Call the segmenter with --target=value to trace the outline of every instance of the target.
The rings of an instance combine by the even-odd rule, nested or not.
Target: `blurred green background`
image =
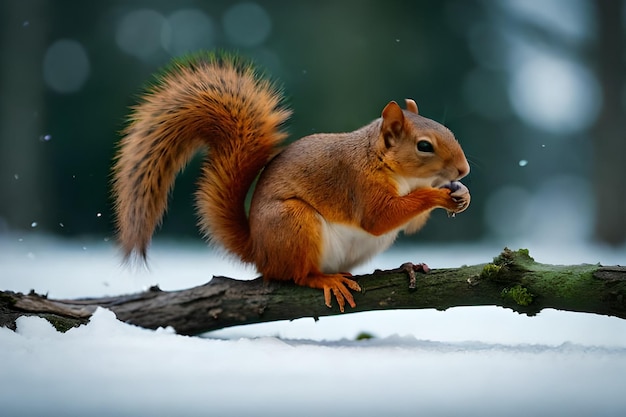
[[[414,97],[422,114],[447,125],[456,134],[470,161],[472,172],[464,181],[473,194],[470,210],[449,221],[442,210],[413,241],[535,240],[545,242],[598,241],[620,246],[626,240],[626,157],[625,100],[626,13],[623,1],[560,0],[334,1],[101,1],[1,0],[0,9],[0,234],[40,232],[64,236],[89,235],[107,239],[113,236],[109,181],[111,161],[130,105],[155,71],[176,56],[194,50],[224,48],[253,58],[284,88],[294,115],[287,126],[293,140],[314,132],[352,131],[376,118],[388,101]],[[198,168],[197,160],[179,177],[160,236],[199,238],[193,206],[193,190]]]

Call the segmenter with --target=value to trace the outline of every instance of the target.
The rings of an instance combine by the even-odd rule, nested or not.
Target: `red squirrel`
[[[419,115],[416,103],[407,98],[405,111],[393,100],[384,107],[381,117],[354,132],[310,135],[284,146],[287,136],[282,127],[292,112],[283,105],[281,91],[266,78],[259,76],[253,66],[239,58],[223,54],[200,53],[172,63],[156,80],[133,109],[115,160],[113,181],[118,239],[126,259],[135,254],[144,259],[154,230],[161,221],[177,174],[198,151],[206,151],[196,194],[199,228],[209,241],[221,246],[244,262],[254,264],[265,280],[293,280],[296,284],[323,290],[325,303],[330,307],[333,294],[342,312],[346,303],[355,308],[352,292],[361,290],[347,271],[391,246],[400,231],[413,234],[424,225],[432,209],[443,208],[452,214],[462,212],[470,203],[469,190],[458,181],[469,173],[469,165],[461,148],[451,131],[439,123]],[[258,176],[248,214],[245,204],[247,194]]]

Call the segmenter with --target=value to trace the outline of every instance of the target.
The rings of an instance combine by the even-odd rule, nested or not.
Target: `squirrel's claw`
[[[324,298],[326,306],[332,307],[332,295],[336,299],[341,312],[344,312],[346,301],[353,309],[356,305],[353,296],[349,290],[362,291],[357,282],[347,277],[352,275],[347,273],[325,274],[319,273],[311,274],[303,278],[295,280],[296,284],[324,290]]]
[[[469,190],[465,185],[457,181],[453,181],[441,187],[442,188],[446,188],[450,190],[450,196],[457,205],[453,208],[448,208],[448,217],[455,217],[455,214],[464,211],[469,206],[471,198]]]
[[[332,307],[331,300],[331,291],[338,303],[340,311],[344,313],[346,301],[352,308],[356,307],[353,296],[348,288],[349,288],[355,291],[361,291],[360,287],[356,282],[341,275],[337,275],[336,278],[324,286],[324,292],[325,304],[330,308]]]
[[[305,285],[315,288],[321,288],[324,292],[324,298],[326,306],[330,308],[332,307],[332,296],[334,296],[337,301],[340,311],[344,313],[346,301],[353,309],[356,305],[353,296],[350,290],[361,291],[360,285],[353,280],[348,278],[342,274],[324,274],[320,275],[307,277]]]

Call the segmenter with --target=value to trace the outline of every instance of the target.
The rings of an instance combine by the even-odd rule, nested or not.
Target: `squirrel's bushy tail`
[[[113,186],[119,242],[126,258],[135,253],[144,258],[154,230],[161,221],[176,177],[195,153],[202,149],[207,149],[196,197],[200,229],[211,240],[247,261],[251,250],[249,226],[245,208],[246,196],[255,178],[286,137],[280,129],[291,112],[281,106],[282,96],[277,88],[268,80],[259,76],[251,65],[235,57],[222,55],[198,54],[176,62],[160,76],[132,112],[130,122],[125,130],[115,164]]]

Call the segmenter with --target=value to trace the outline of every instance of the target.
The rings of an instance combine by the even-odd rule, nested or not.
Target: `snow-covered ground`
[[[252,325],[212,332],[201,337],[181,337],[169,329],[151,331],[120,323],[108,310],[99,310],[88,325],[60,334],[45,321],[37,318],[20,318],[17,332],[0,328],[0,416],[182,416],[205,415],[228,416],[310,416],[405,416],[490,415],[523,416],[564,415],[623,416],[626,412],[626,398],[623,384],[626,373],[626,320],[592,315],[547,310],[532,319],[498,307],[455,308],[442,312],[428,310],[358,313],[334,317]],[[255,272],[235,264],[203,246],[184,243],[157,243],[151,252],[150,271],[123,269],[111,243],[80,240],[64,241],[27,235],[0,237],[0,289],[26,292],[32,289],[56,298],[112,295],[139,291],[156,283],[166,290],[190,287],[204,283],[214,274],[250,279]],[[406,260],[423,261],[435,268],[487,262],[503,248],[494,244],[396,249],[361,267],[356,273],[397,266]],[[528,247],[539,262],[626,264],[624,250],[609,250],[581,245],[557,252],[549,247]],[[363,330],[376,336],[373,340],[355,341],[355,336]]]

